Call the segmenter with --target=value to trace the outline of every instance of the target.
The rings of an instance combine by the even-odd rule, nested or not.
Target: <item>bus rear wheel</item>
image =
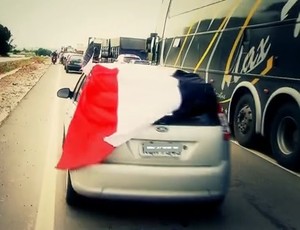
[[[288,104],[281,107],[276,114],[272,123],[270,137],[270,142],[272,150],[273,155],[275,159],[281,165],[287,168],[295,170],[300,168],[300,110],[298,105],[294,104]]]
[[[251,94],[244,94],[237,103],[236,108],[234,113],[234,117],[233,126],[235,139],[237,140],[240,145],[247,147],[252,147],[253,142],[256,138],[255,128],[256,120],[256,115],[255,106],[253,98]]]

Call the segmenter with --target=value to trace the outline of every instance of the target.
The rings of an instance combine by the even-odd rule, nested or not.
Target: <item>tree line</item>
[[[13,41],[11,37],[12,35],[9,29],[6,27],[0,24],[0,55],[3,56],[8,56],[8,53],[13,47],[11,43]]]
[[[15,48],[17,47],[12,44],[13,41],[11,31],[5,26],[1,24],[0,25],[0,56],[4,56],[5,57],[9,56],[8,54],[11,52],[15,54],[19,53],[22,51]],[[40,48],[34,51],[35,55],[40,56],[50,56],[52,52],[53,51],[44,48]]]

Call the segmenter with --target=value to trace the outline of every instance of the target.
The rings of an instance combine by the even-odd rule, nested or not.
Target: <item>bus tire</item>
[[[234,116],[233,126],[235,139],[237,140],[240,145],[247,147],[251,147],[256,138],[255,126],[256,122],[256,115],[255,104],[253,98],[251,94],[244,94],[240,99],[237,104],[235,109]]]
[[[274,119],[272,123],[270,137],[270,142],[272,150],[273,155],[276,161],[281,165],[289,169],[300,169],[300,110],[298,105],[290,103],[285,105],[281,107],[275,115]]]

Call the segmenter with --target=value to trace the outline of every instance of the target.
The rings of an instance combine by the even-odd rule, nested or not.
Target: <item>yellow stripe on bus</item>
[[[265,75],[272,69],[273,65],[274,58],[273,56],[268,59],[266,68],[261,72],[261,75]],[[251,83],[251,84],[255,85],[259,80],[259,78],[255,78]]]
[[[265,75],[272,69],[274,60],[274,56],[272,56],[268,59],[266,68],[261,72],[261,75]]]
[[[202,55],[195,68],[194,67],[194,72],[198,71],[197,70],[200,66],[208,54],[215,41],[217,37],[219,32],[221,32],[224,28],[225,24],[227,23],[229,19],[232,15],[235,10],[238,6],[240,2],[240,0],[236,0],[234,5],[231,9],[227,15],[223,20],[221,24],[217,30],[214,36],[208,46],[206,50],[203,55]]]
[[[239,42],[246,28],[250,21],[250,20],[254,14],[261,2],[261,0],[256,0],[255,4],[254,4],[249,13],[241,29],[238,34],[234,43],[231,51],[228,58],[226,66],[222,84],[221,88],[224,89],[225,82],[228,83],[230,83],[232,76],[230,75],[228,75],[231,63],[232,63],[233,56],[235,51],[237,48]]]
[[[266,68],[261,72],[261,75],[265,75],[273,68],[274,56],[272,56],[268,59]],[[251,84],[255,85],[260,79],[259,78],[255,78],[255,79],[251,81]],[[218,102],[222,104],[229,102],[230,102],[231,98],[229,99],[228,99]]]
[[[259,80],[259,78],[254,78],[256,79],[252,80],[251,84],[255,85]]]
[[[187,40],[188,36],[189,35],[191,30],[193,26],[192,24],[189,29],[182,45],[179,53],[175,62],[174,66],[175,68],[178,62],[182,52]]]
[[[225,103],[230,102],[231,98],[224,100],[219,102],[220,104],[224,104]]]

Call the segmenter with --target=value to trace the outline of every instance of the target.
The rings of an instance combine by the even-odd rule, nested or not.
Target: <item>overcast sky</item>
[[[100,37],[105,38],[123,36],[146,38],[150,33],[155,31],[157,18],[162,0],[0,0],[0,24],[7,27],[11,31],[14,40],[13,43],[18,48],[47,48],[51,49],[69,45],[75,46],[79,43],[86,45],[89,37]]]

